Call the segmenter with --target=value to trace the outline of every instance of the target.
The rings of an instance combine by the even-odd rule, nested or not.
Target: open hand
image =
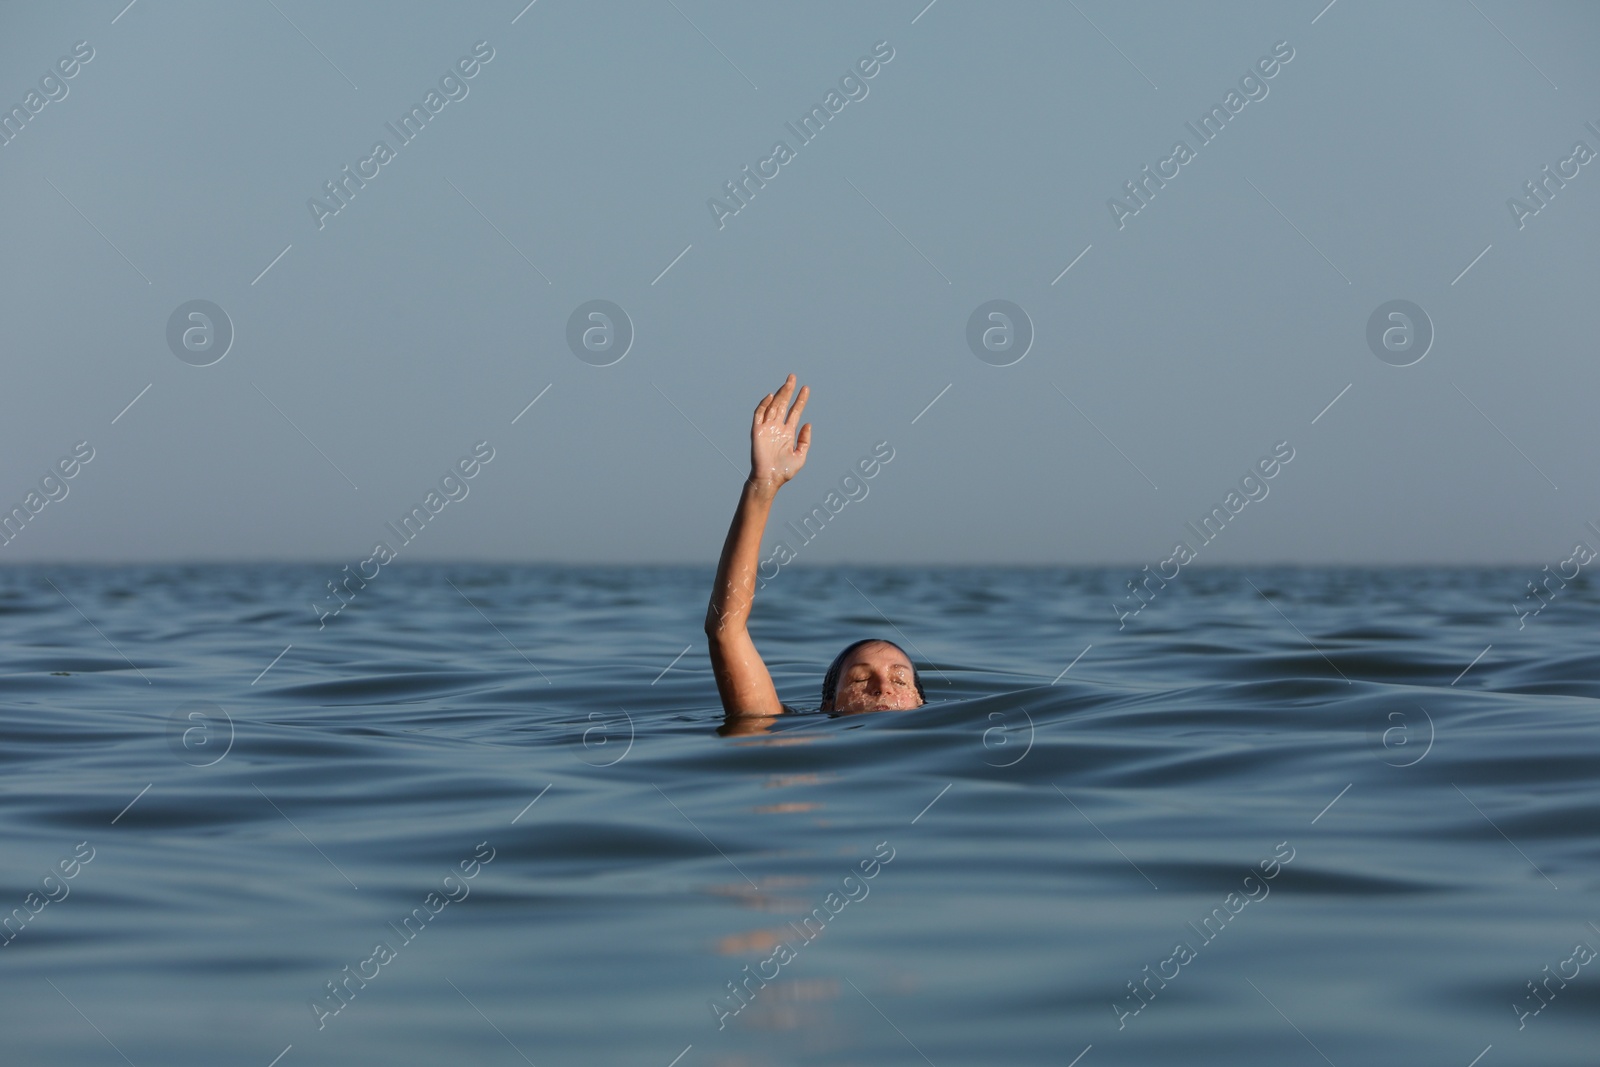
[[[774,492],[803,468],[811,440],[811,423],[800,424],[797,436],[796,429],[809,396],[809,387],[801,387],[791,410],[790,402],[795,396],[796,376],[790,373],[778,393],[766,395],[756,407],[751,430],[751,481]]]

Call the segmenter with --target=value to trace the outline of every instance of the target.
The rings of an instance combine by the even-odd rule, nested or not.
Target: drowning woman
[[[753,603],[761,541],[776,493],[802,469],[812,441],[812,424],[799,422],[809,397],[809,387],[801,387],[796,397],[796,376],[790,373],[778,392],[766,395],[755,408],[751,431],[751,466],[721,554],[705,622],[712,668],[727,720],[725,732],[747,733],[763,729],[771,719],[792,709],[781,703],[770,674],[749,633],[748,622]],[[819,710],[833,714],[912,709],[925,702],[922,683],[908,655],[894,643],[880,638],[867,638],[848,645],[836,657],[824,677]]]

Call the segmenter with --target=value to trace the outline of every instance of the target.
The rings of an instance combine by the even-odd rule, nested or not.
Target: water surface
[[[1600,946],[1596,598],[1581,578],[1520,630],[1512,609],[1534,569],[1188,569],[1120,631],[1112,606],[1132,569],[788,568],[761,593],[752,627],[786,704],[815,709],[825,665],[851,639],[882,634],[910,650],[931,700],[923,710],[836,718],[804,713],[725,737],[701,630],[712,568],[391,566],[320,630],[312,608],[337,566],[41,567],[0,570],[0,905],[20,909],[1,955],[7,1064],[307,1064],[824,1064],[1324,1064],[1595,1064],[1600,962],[1576,963],[1575,945]]]

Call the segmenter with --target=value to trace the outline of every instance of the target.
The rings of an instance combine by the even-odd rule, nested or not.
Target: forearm
[[[747,477],[723,547],[705,620],[705,632],[712,637],[746,631],[753,602],[761,542],[777,488]]]

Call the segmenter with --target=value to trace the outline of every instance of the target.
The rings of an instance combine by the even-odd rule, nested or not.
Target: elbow
[[[704,630],[709,644],[713,646],[725,645],[730,638],[745,631],[744,626],[729,619],[708,615],[705,623]]]
[[[714,612],[708,612],[705,622],[704,631],[707,639],[708,649],[714,653],[727,651],[737,647],[741,641],[746,642],[750,640],[748,630],[744,619],[731,615],[718,615]]]
[[[714,600],[708,607],[704,622],[704,631],[709,638],[718,638],[744,630],[747,612],[727,609]]]

